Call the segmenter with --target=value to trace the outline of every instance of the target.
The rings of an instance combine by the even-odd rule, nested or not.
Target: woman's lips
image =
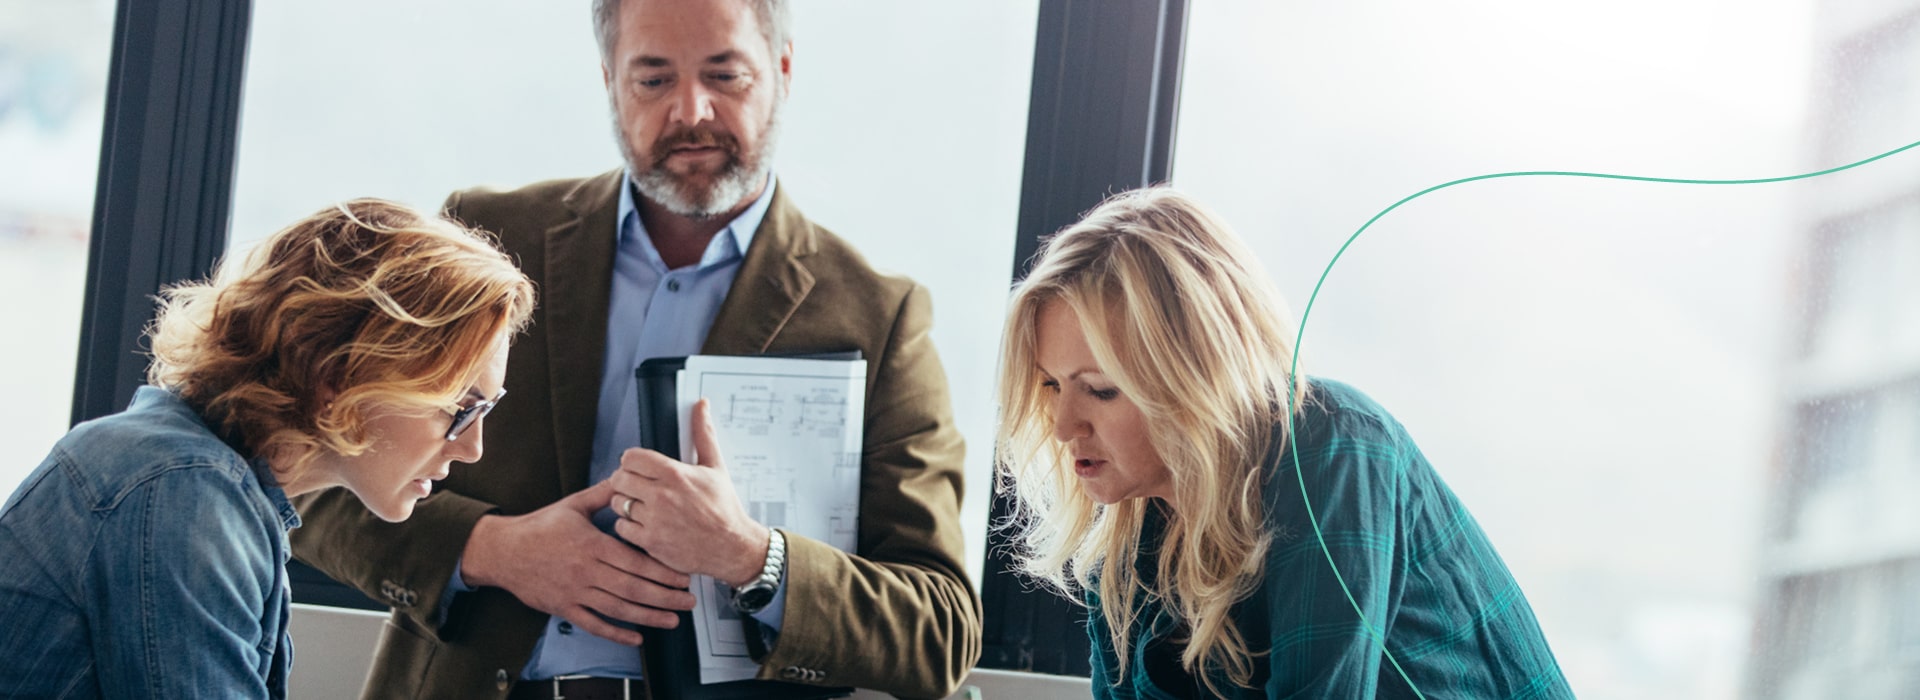
[[[1103,460],[1081,458],[1075,460],[1074,467],[1075,474],[1080,477],[1085,478],[1090,477],[1097,473],[1107,462]]]

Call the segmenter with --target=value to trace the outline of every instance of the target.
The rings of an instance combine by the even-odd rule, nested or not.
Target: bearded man
[[[929,336],[931,308],[927,291],[909,279],[876,273],[848,243],[805,218],[781,189],[771,167],[779,115],[790,85],[793,57],[785,0],[596,0],[593,10],[603,75],[626,168],[593,177],[537,183],[510,191],[468,190],[451,195],[445,209],[455,219],[496,233],[542,293],[533,324],[511,356],[506,382],[517,396],[491,414],[489,450],[480,463],[445,480],[405,524],[380,522],[348,494],[322,493],[299,502],[304,523],[293,538],[297,557],[393,606],[363,698],[504,698],[644,697],[637,625],[667,627],[693,603],[688,576],[704,573],[729,586],[765,679],[874,689],[908,697],[940,697],[953,692],[980,654],[979,602],[964,571],[959,523],[963,446],[951,414],[945,376]],[[780,354],[860,350],[868,363],[857,547],[850,553],[748,518],[723,471],[639,451],[635,369],[645,359],[693,354]],[[623,467],[645,477],[646,492],[619,496],[606,480]]]

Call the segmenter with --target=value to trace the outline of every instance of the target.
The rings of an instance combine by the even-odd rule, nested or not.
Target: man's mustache
[[[662,136],[656,140],[653,149],[655,156],[654,166],[661,166],[674,149],[689,147],[700,148],[713,147],[721,148],[730,155],[737,157],[739,150],[737,139],[729,134],[719,133],[703,129],[682,129]]]

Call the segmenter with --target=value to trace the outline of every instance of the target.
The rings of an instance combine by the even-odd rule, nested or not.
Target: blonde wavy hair
[[[477,379],[502,333],[515,334],[528,324],[535,301],[534,287],[488,236],[407,206],[376,199],[356,199],[316,213],[272,235],[244,257],[225,260],[210,279],[163,289],[159,314],[148,329],[152,358],[147,381],[176,392],[221,435],[253,456],[279,456],[274,475],[284,484],[298,478],[324,450],[348,456],[364,453],[374,441],[367,424],[378,412],[427,410],[457,402]]]
[[[1283,436],[1285,411],[1306,399],[1306,383],[1288,375],[1293,356],[1285,311],[1260,265],[1224,221],[1189,196],[1158,186],[1114,196],[1044,243],[1032,272],[1015,289],[1005,330],[999,384],[998,489],[1015,495],[1016,513],[1000,525],[1014,532],[1015,557],[1024,573],[1077,601],[1077,591],[1090,590],[1099,597],[1124,676],[1141,600],[1158,601],[1190,631],[1180,665],[1217,693],[1215,672],[1239,686],[1249,684],[1256,655],[1228,613],[1259,586],[1270,538],[1264,525],[1262,490],[1267,452]],[[1044,306],[1063,303],[1075,313],[1099,367],[1145,415],[1151,442],[1170,474],[1173,494],[1153,584],[1145,584],[1135,572],[1141,528],[1150,504],[1142,497],[1102,507],[1079,488],[1066,446],[1052,438],[1051,399],[1036,361],[1038,321]]]

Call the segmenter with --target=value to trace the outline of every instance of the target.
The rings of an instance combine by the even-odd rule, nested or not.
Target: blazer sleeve
[[[439,631],[446,621],[447,606],[441,605],[449,596],[452,579],[475,523],[483,516],[498,511],[494,505],[457,492],[439,490],[431,497],[418,502],[410,520],[390,524],[373,515],[354,494],[341,487],[293,498],[304,524],[290,535],[295,557],[410,618],[422,629]],[[456,216],[461,194],[454,193],[442,210]]]
[[[350,490],[335,488],[293,499],[303,523],[290,537],[295,557],[414,620],[422,629],[439,630],[445,622],[446,608],[439,604],[449,595],[451,580],[475,523],[483,516],[497,511],[492,505],[458,493],[443,491],[417,503],[412,517],[403,523],[388,523],[373,515]]]
[[[879,365],[866,408],[858,554],[847,554],[814,539],[788,535],[787,605],[778,639],[761,662],[760,678],[829,686],[857,686],[909,697],[939,698],[953,693],[982,653],[979,602],[964,568],[959,514],[964,446],[953,420],[945,377],[929,334],[932,311],[927,292],[916,284],[904,295],[884,348],[867,359]]]

